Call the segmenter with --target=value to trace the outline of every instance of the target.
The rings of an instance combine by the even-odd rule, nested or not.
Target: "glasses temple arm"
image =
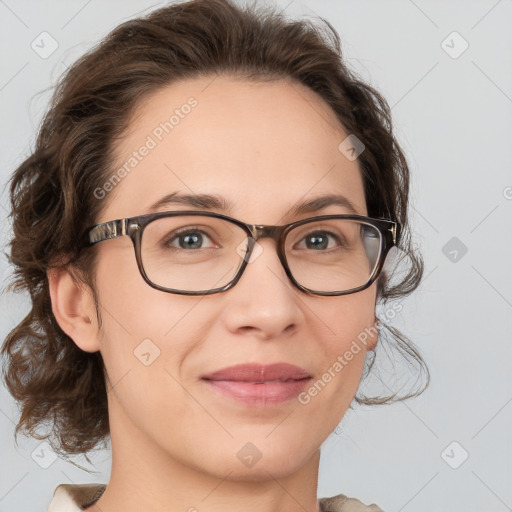
[[[127,234],[127,219],[120,219],[96,225],[91,229],[87,235],[87,242],[91,245],[106,240],[122,236]]]

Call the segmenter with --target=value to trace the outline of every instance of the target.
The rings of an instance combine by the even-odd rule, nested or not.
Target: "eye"
[[[187,228],[171,232],[164,240],[163,245],[167,248],[189,250],[209,248],[217,246],[206,232],[200,229],[192,228]],[[209,241],[211,245],[203,245]]]
[[[337,246],[342,246],[343,244],[339,237],[333,233],[329,231],[323,230],[318,230],[307,234],[298,245],[298,248],[304,248],[304,241],[306,249],[317,249],[324,250],[333,248]],[[328,244],[331,239],[335,244]]]

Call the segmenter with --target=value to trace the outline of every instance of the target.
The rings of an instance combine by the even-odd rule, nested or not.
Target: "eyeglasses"
[[[256,242],[266,236],[277,241],[277,253],[288,277],[297,288],[308,294],[330,296],[350,294],[366,289],[376,280],[382,269],[387,252],[398,243],[401,227],[398,222],[355,215],[325,215],[301,220],[281,226],[251,225],[218,213],[198,211],[168,211],[115,220],[96,225],[86,231],[84,242],[87,246],[126,235],[132,239],[138,268],[144,280],[153,288],[167,292],[185,295],[202,295],[223,292],[233,287],[241,277],[248,264],[260,255],[263,248]]]

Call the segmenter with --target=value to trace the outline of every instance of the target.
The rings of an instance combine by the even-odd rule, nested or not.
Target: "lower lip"
[[[295,397],[309,384],[312,378],[305,378],[305,379],[282,382],[251,383],[247,382],[214,380],[203,379],[210,387],[223,394],[248,405],[259,407],[266,407],[276,405],[282,403]]]

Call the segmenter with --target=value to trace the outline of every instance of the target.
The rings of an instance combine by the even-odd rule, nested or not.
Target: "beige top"
[[[93,504],[100,498],[106,487],[106,484],[60,484],[54,492],[53,498],[47,512],[80,512]],[[327,498],[320,498],[319,501],[322,512],[383,512],[381,508],[374,504],[367,506],[360,501],[354,498],[349,498],[341,494],[336,496]]]

